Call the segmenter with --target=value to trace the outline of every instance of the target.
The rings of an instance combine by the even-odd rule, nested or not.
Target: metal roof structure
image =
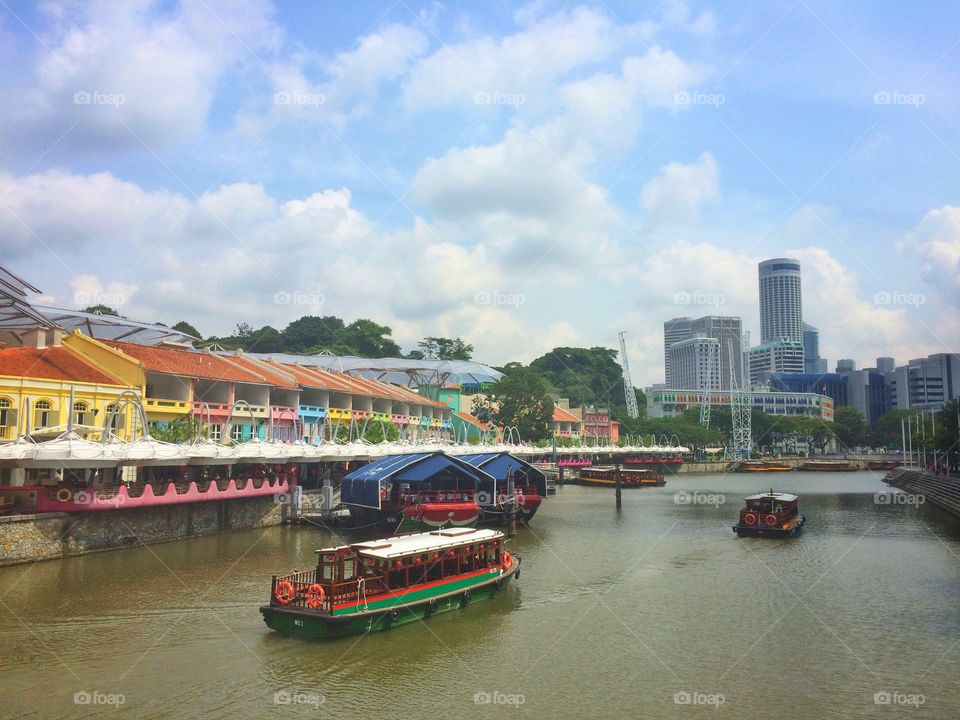
[[[79,330],[93,339],[123,341],[144,345],[156,345],[168,342],[182,344],[192,349],[192,342],[200,339],[162,325],[140,322],[117,316],[90,313],[74,310],[34,305],[34,309],[67,332]]]
[[[442,386],[449,381],[465,384],[477,384],[497,382],[504,374],[486,365],[471,361],[449,360],[419,360],[403,358],[362,358],[354,356],[335,356],[327,354],[311,355],[299,355],[284,353],[262,353],[248,352],[250,356],[263,359],[272,359],[278,362],[317,367],[332,372],[337,372],[411,387],[426,386]]]
[[[38,293],[42,291],[0,266],[0,329],[11,331],[26,330],[41,327],[47,329],[53,329],[57,326],[31,306],[27,298],[28,293]]]
[[[458,455],[460,459],[475,467],[479,468],[490,475],[499,483],[506,483],[509,470],[513,470],[515,474],[515,481],[517,485],[526,485],[531,484],[536,486],[539,494],[543,497],[547,496],[546,476],[541,470],[505,451]]]

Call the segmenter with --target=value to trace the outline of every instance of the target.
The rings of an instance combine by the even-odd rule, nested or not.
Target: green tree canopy
[[[330,345],[342,341],[341,334],[345,327],[343,320],[334,316],[304,316],[289,324],[282,332],[285,349],[291,352],[303,352],[311,348]]]
[[[202,339],[203,337],[197,329],[189,323],[185,321],[180,321],[173,325],[171,329]]]
[[[83,309],[82,312],[94,314],[105,315],[120,317],[119,312],[113,308],[103,304],[96,304],[98,305],[89,306]]]
[[[465,343],[461,338],[427,337],[417,344],[421,352],[428,358],[444,360],[468,360],[472,359],[473,345]]]
[[[852,406],[841,406],[835,410],[834,419],[834,428],[836,436],[843,449],[854,448],[867,442],[869,436],[866,418],[858,409]]]
[[[553,413],[553,403],[547,395],[547,388],[540,376],[528,368],[515,368],[492,386],[489,396],[491,405],[481,405],[480,414],[492,418],[497,425],[516,427],[524,441],[535,441],[549,437]]]
[[[391,338],[392,331],[390,327],[378,324],[368,319],[357,319],[342,329],[338,334],[339,342],[354,349],[356,354],[370,358],[395,357],[401,355],[400,347]]]

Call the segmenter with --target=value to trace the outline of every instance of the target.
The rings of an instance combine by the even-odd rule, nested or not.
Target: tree
[[[834,428],[837,437],[844,449],[857,447],[868,441],[868,430],[865,417],[858,409],[852,406],[841,406],[835,410],[834,419]]]
[[[270,326],[265,326],[257,330],[250,333],[243,348],[252,352],[262,352],[266,353],[281,352],[284,350],[283,336],[278,330]]]
[[[118,311],[104,304],[96,304],[98,305],[89,306],[83,309],[82,312],[94,314],[105,315],[120,317]]]
[[[884,447],[889,449],[900,448],[902,444],[902,433],[901,420],[905,423],[908,418],[915,418],[915,411],[907,409],[898,409],[889,411],[873,422],[869,432],[869,440],[871,445],[875,447]]]
[[[472,345],[465,343],[461,338],[427,337],[417,345],[428,358],[444,360],[470,360],[474,349]]]
[[[283,331],[283,340],[285,349],[292,352],[302,352],[310,348],[319,346],[323,347],[341,341],[341,334],[344,329],[344,322],[340,318],[333,316],[320,317],[316,316],[304,316],[290,323]]]
[[[394,357],[399,356],[401,352],[400,347],[391,338],[392,331],[390,327],[378,324],[368,319],[358,319],[345,327],[339,334],[338,338],[342,343],[355,349],[356,353],[361,356],[371,358]]]
[[[492,405],[487,409],[495,423],[503,427],[509,426],[516,427],[524,440],[533,441],[549,437],[553,413],[553,403],[547,395],[547,389],[541,377],[530,369],[521,367],[514,369],[493,385],[489,397]]]
[[[623,394],[622,369],[616,360],[617,350],[600,347],[584,348],[558,347],[531,362],[529,368],[541,374],[545,381],[561,395],[569,398],[572,406],[587,404],[614,405],[625,405]]]
[[[197,329],[186,321],[180,321],[173,325],[171,329],[200,339],[203,337]]]
[[[405,357],[409,359],[421,360],[427,358],[423,351],[417,350],[411,350]]]

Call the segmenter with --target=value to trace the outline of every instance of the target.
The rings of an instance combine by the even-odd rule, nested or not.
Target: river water
[[[875,493],[887,490],[876,473],[797,474],[676,476],[665,487],[623,491],[623,510],[616,512],[612,489],[563,486],[511,544],[523,556],[522,577],[493,600],[385,633],[330,642],[295,639],[267,631],[256,609],[268,594],[270,574],[311,566],[314,549],[334,541],[327,532],[309,527],[279,527],[0,569],[0,717],[260,718],[269,716],[357,718],[516,717],[583,718],[843,718],[960,717],[960,527],[932,507],[877,500]],[[736,539],[730,528],[743,496],[771,485],[800,494],[808,526],[793,540]]]

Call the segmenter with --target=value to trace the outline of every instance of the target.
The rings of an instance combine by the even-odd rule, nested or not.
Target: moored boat
[[[666,484],[663,474],[646,469],[622,468],[619,470],[621,477],[621,487],[628,488],[651,486],[661,486]],[[593,467],[582,469],[579,474],[579,482],[582,484],[609,487],[614,487],[616,483],[616,468],[610,467]]]
[[[861,469],[857,463],[846,460],[809,460],[802,463],[798,466],[798,470],[805,471],[836,472],[849,472],[856,471]]]
[[[733,468],[734,472],[744,473],[749,472],[781,472],[792,471],[793,469],[790,465],[781,461],[759,460],[744,460],[736,464]]]
[[[314,638],[333,638],[384,630],[427,618],[435,614],[465,607],[479,600],[491,598],[513,577],[519,578],[520,558],[504,548],[504,533],[490,529],[449,528],[319,550],[317,568],[273,577],[269,604],[259,608],[267,627],[280,632]]]
[[[777,538],[790,537],[800,532],[805,523],[805,516],[798,511],[798,495],[774,492],[771,488],[769,492],[746,497],[744,507],[740,510],[738,523],[732,528],[738,537],[748,536],[755,537],[772,537]]]
[[[460,459],[482,470],[494,478],[495,485],[481,480],[477,498],[481,509],[481,522],[491,524],[501,524],[507,521],[508,493],[508,474],[513,473],[517,520],[526,523],[531,521],[547,494],[547,483],[546,476],[542,470],[506,452],[490,452],[484,453],[461,455]]]
[[[348,474],[342,480],[341,499],[357,526],[379,526],[390,534],[421,531],[450,526],[476,526],[480,513],[477,495],[480,484],[495,486],[495,480],[484,471],[457,458],[436,451],[383,457]]]

